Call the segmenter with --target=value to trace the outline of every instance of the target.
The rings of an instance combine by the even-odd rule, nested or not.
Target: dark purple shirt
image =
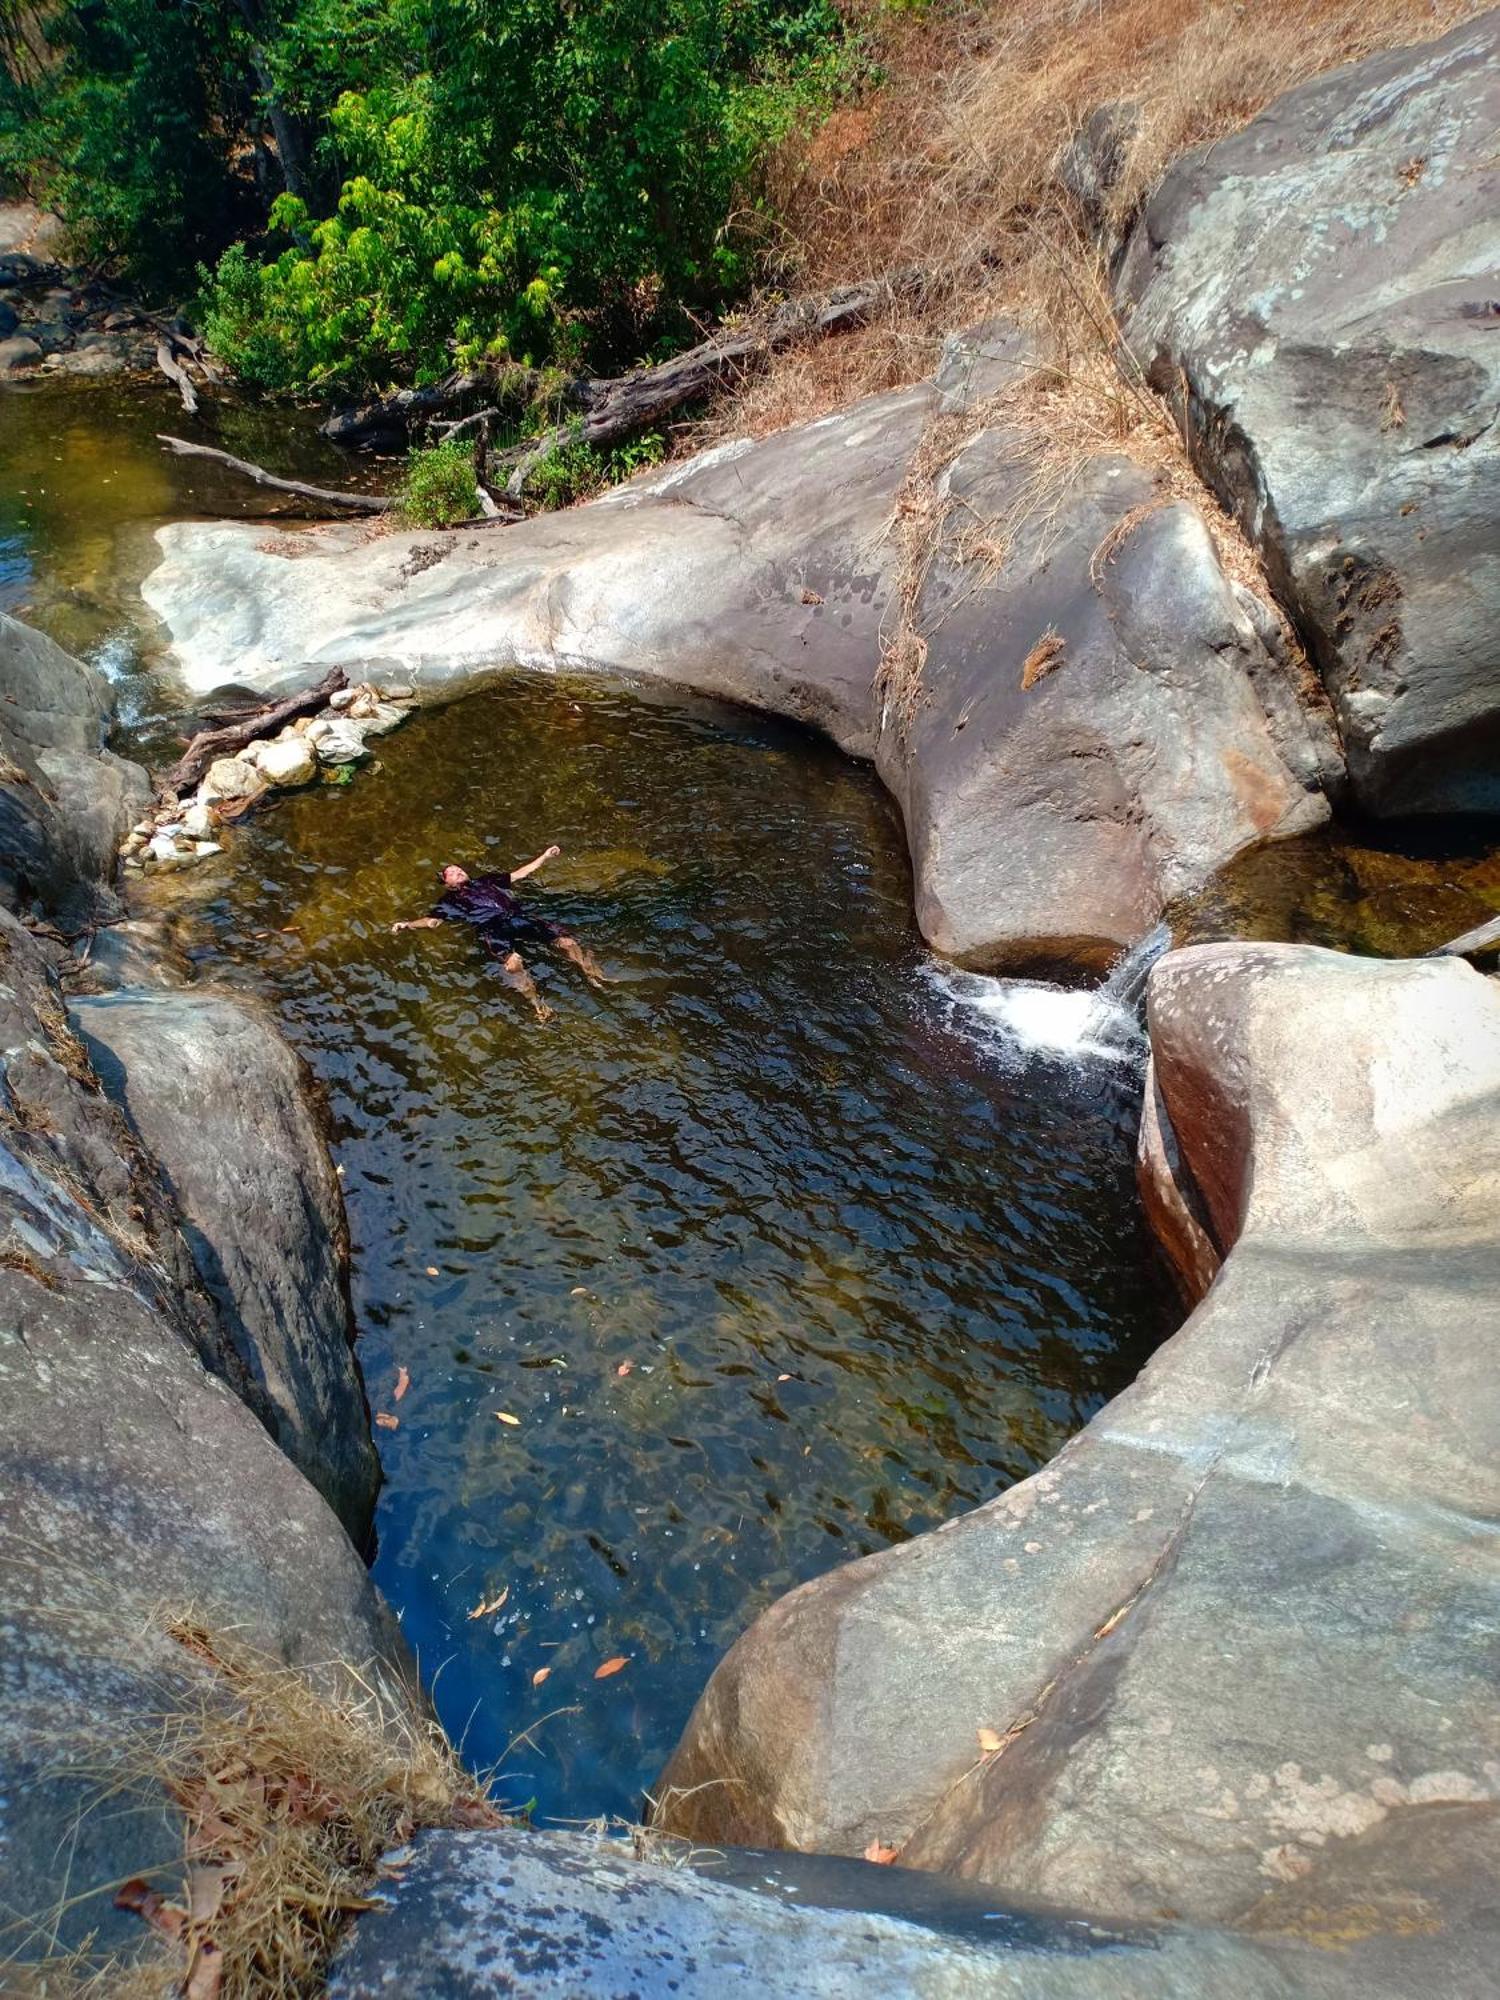
[[[511,887],[511,875],[507,872],[492,872],[468,879],[464,884],[448,889],[433,907],[432,914],[445,920],[465,922],[480,926],[509,923],[517,914],[521,905]]]

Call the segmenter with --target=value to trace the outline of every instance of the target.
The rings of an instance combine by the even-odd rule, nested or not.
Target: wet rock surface
[[[360,1920],[332,1970],[331,2000],[367,2000],[418,1993],[436,2000],[476,2000],[487,1995],[584,1995],[603,2000],[672,1993],[682,2000],[713,2000],[751,1980],[767,1996],[842,1996],[858,1993],[1052,2000],[1193,2000],[1209,1990],[1230,2000],[1286,2000],[1318,1989],[1301,1981],[1306,1953],[1173,1929],[1114,1931],[1060,1913],[1019,1911],[903,1871],[845,1862],[841,1876],[796,1858],[736,1854],[704,1855],[694,1867],[633,1859],[625,1845],[582,1835],[519,1831],[427,1835],[397,1858],[381,1891],[382,1908]]]
[[[1198,461],[1260,547],[1317,660],[1338,712],[1359,802],[1382,813],[1500,809],[1500,565],[1495,554],[1500,505],[1499,179],[1492,140],[1500,107],[1500,15],[1492,12],[1436,43],[1377,57],[1328,75],[1277,101],[1244,131],[1183,160],[1166,175],[1133,236],[1120,280],[1131,347],[1169,397],[1185,382]]]
[[[1331,1991],[1410,1993],[1429,1982],[1479,1994],[1494,1939],[1483,1896],[1500,1810],[1500,1725],[1488,1652],[1497,1570],[1485,1524],[1499,1503],[1491,1444],[1500,1415],[1491,1366],[1500,1272],[1500,991],[1468,967],[1444,961],[1381,963],[1298,947],[1212,946],[1169,955],[1151,975],[1155,1085],[1194,1204],[1226,1263],[1189,1323],[1042,1473],[942,1530],[809,1584],[772,1607],[735,1646],[712,1680],[661,1784],[667,1826],[689,1836],[860,1854],[872,1838],[899,1848],[902,1864],[948,1871],[1119,1919],[1174,1915],[1329,1944]]]

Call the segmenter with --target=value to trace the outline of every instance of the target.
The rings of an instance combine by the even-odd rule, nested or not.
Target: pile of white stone
[[[138,873],[188,868],[224,850],[219,835],[225,822],[236,818],[268,791],[301,787],[316,781],[323,773],[356,764],[370,756],[369,741],[396,729],[413,711],[416,696],[410,686],[379,686],[365,682],[335,691],[325,710],[290,724],[273,738],[256,739],[236,754],[214,760],[194,796],[174,807],[158,809],[135,825],[120,849],[124,868]]]

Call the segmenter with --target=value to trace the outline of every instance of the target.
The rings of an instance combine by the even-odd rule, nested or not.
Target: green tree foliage
[[[95,251],[167,284],[201,260],[206,332],[246,378],[270,388],[420,381],[486,357],[600,366],[661,349],[744,288],[764,233],[755,197],[755,169],[770,145],[837,86],[852,57],[834,0],[70,0],[45,16],[50,59],[28,78],[11,62],[10,114],[0,103],[0,165],[40,186]]]

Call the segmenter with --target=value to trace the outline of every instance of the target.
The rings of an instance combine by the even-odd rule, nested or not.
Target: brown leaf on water
[[[375,1413],[374,1420],[376,1426],[385,1430],[393,1431],[399,1427],[399,1418],[389,1412],[379,1411]]]
[[[978,1747],[986,1755],[995,1754],[1003,1748],[1003,1737],[990,1727],[980,1727],[977,1732]]]
[[[900,1850],[896,1847],[884,1844],[877,1839],[872,1839],[864,1851],[863,1860],[879,1865],[888,1865],[896,1861]]]
[[[184,2000],[219,2000],[223,1974],[223,1957],[220,1947],[206,1938],[200,1943],[183,1987]]]
[[[601,1680],[617,1674],[629,1664],[628,1656],[614,1656],[603,1663],[596,1669],[593,1677],[597,1680]]]
[[[497,1421],[509,1426],[519,1426],[521,1420],[516,1416],[506,1411],[498,1411],[494,1413]]]
[[[427,1276],[436,1277],[440,1275],[439,1267],[430,1265],[425,1267]]]
[[[483,1618],[497,1613],[504,1605],[508,1598],[508,1586],[506,1586],[496,1598],[487,1602],[482,1599],[467,1615],[470,1621]]]
[[[631,1361],[627,1360],[621,1362],[616,1369],[616,1375],[623,1378],[631,1373],[634,1365]]]
[[[777,1382],[782,1383],[793,1379],[790,1373],[779,1373],[776,1378]]]
[[[393,1399],[398,1402],[404,1397],[408,1390],[410,1383],[410,1377],[408,1369],[403,1365],[398,1365],[396,1381]]]
[[[543,1666],[535,1671],[531,1677],[531,1685],[538,1688],[550,1675],[553,1669],[549,1666]]]

